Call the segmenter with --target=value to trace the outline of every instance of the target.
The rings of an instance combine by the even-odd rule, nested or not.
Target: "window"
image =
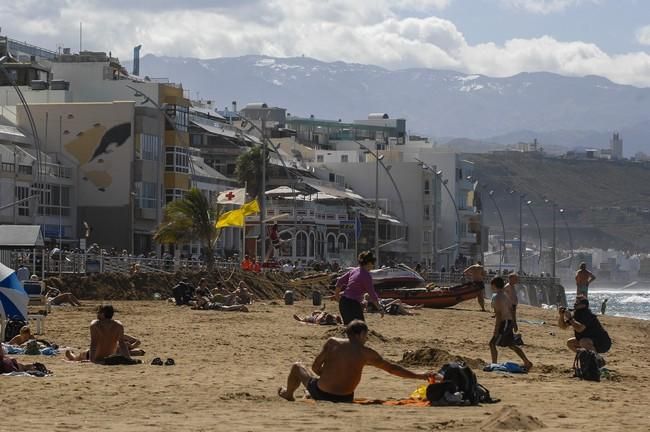
[[[176,130],[180,132],[188,132],[188,126],[189,114],[188,107],[175,105],[168,105],[166,108],[166,112],[167,116],[171,118],[174,122],[173,128],[166,120],[166,130]]]
[[[160,156],[161,142],[159,136],[148,134],[141,133],[139,137],[139,148],[136,152],[136,157],[141,160],[158,161]]]
[[[424,242],[427,243],[430,241],[431,235],[431,231],[424,231]]]
[[[299,232],[297,236],[296,237],[296,255],[302,257],[307,256],[307,235],[303,232]]]
[[[339,251],[348,249],[347,248],[347,238],[343,235],[339,235],[338,240],[338,249]]]
[[[334,235],[329,235],[327,238],[327,252],[330,253],[336,253],[336,239]]]
[[[190,142],[192,147],[200,147],[202,144],[202,135],[200,134],[191,134],[190,137]]]
[[[347,163],[348,161],[348,155],[341,155],[341,159],[340,157],[342,163]]]
[[[425,205],[424,208],[424,218],[425,220],[429,220],[430,218],[430,207],[427,205]]]
[[[430,191],[430,185],[428,180],[425,180],[424,185],[424,193],[425,195],[429,195]]]
[[[336,175],[333,173],[329,173],[329,181],[333,183],[336,181]]]
[[[38,216],[70,216],[71,188],[67,186],[54,185],[48,184],[34,184],[33,187],[34,191],[38,196]]]
[[[138,207],[143,209],[145,208],[149,209],[153,209],[157,208],[157,202],[156,183],[146,182],[135,182],[136,196],[136,202]]]
[[[169,203],[173,201],[179,200],[183,198],[185,194],[185,191],[181,189],[166,189],[165,191],[165,195],[166,203]]]
[[[180,147],[169,147],[166,151],[166,165],[165,167],[166,171],[185,173],[189,173],[189,154],[188,149]]]
[[[29,200],[26,200],[30,194],[30,188],[23,186],[15,186],[15,201],[25,200],[26,201],[21,202],[17,205],[18,211],[18,216],[30,216],[29,207]]]
[[[319,163],[323,163],[324,161],[324,156],[322,155],[317,155],[317,160],[315,160]]]

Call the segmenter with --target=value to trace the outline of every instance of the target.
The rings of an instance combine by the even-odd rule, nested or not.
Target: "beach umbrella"
[[[27,313],[29,298],[17,276],[14,270],[7,267],[0,262],[0,315],[6,319],[11,318],[26,320],[28,313]]]

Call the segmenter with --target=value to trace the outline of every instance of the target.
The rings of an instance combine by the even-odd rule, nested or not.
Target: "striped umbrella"
[[[16,275],[15,271],[0,263],[0,316],[7,319],[9,318],[26,320],[28,307],[29,298]]]

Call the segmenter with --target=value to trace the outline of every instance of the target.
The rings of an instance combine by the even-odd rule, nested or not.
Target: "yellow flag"
[[[240,209],[242,212],[244,216],[246,216],[256,214],[260,212],[260,208],[257,199],[254,200],[249,202],[243,205]]]
[[[244,219],[245,217],[243,211],[242,212],[243,206],[242,208],[224,213],[218,220],[216,224],[216,228],[233,227],[244,227]]]

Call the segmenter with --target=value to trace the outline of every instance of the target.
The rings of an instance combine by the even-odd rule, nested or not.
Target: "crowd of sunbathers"
[[[216,287],[211,289],[206,279],[201,278],[197,287],[195,288],[190,284],[187,278],[184,278],[172,289],[173,297],[172,301],[177,305],[188,305],[195,309],[206,310],[237,311],[248,312],[247,305],[253,304],[253,294],[250,289],[244,281],[240,281],[236,289],[232,291],[227,289],[224,284],[218,282]]]

